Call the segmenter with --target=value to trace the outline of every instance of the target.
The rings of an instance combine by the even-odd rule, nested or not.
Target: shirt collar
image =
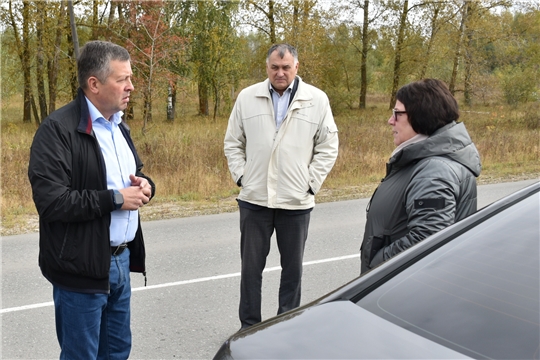
[[[288,91],[288,92],[292,92],[293,87],[296,80],[296,77],[285,90],[284,93]],[[273,86],[269,80],[269,87],[270,93],[274,92],[278,93],[277,92],[273,87]]]
[[[85,96],[86,101],[88,105],[88,108],[92,123],[101,118],[101,119],[105,119],[107,121],[101,113],[87,97]],[[111,118],[112,122],[116,124],[116,125],[120,124],[122,121],[121,115],[122,117],[123,113],[122,110],[118,112],[114,114],[113,114]]]

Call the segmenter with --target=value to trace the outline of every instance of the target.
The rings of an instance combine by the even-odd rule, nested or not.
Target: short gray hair
[[[281,44],[275,44],[269,49],[267,54],[266,61],[268,63],[270,57],[273,52],[278,51],[278,55],[283,59],[283,58],[288,51],[293,57],[296,64],[298,61],[298,53],[295,47],[289,44],[283,43]]]
[[[90,41],[81,48],[80,54],[77,60],[79,86],[83,89],[87,89],[87,81],[91,76],[95,76],[103,84],[111,73],[110,62],[114,60],[123,61],[130,61],[130,56],[127,50],[121,46],[107,41]]]

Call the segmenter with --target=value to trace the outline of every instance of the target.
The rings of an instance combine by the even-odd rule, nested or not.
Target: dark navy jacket
[[[44,276],[55,285],[68,290],[91,293],[109,293],[109,272],[111,256],[109,227],[111,219],[111,213],[115,208],[112,196],[112,190],[107,189],[106,171],[105,164],[99,144],[93,133],[91,120],[83,91],[79,89],[77,99],[52,113],[42,122],[35,135],[31,149],[28,175],[32,188],[34,202],[39,215],[39,265]],[[134,240],[129,243],[131,271],[145,273],[145,253],[144,242],[139,219],[139,226]],[[135,175],[146,178],[152,186],[152,198],[155,192],[155,184],[141,172],[143,165],[135,149],[126,124],[122,121],[120,128],[134,154],[137,170]]]

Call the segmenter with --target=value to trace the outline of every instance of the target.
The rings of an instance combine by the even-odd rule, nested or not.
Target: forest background
[[[141,212],[143,220],[149,220],[236,210],[235,198],[239,190],[231,179],[223,152],[223,139],[229,114],[239,90],[248,85],[265,80],[265,53],[272,43],[287,42],[299,49],[299,76],[328,93],[339,130],[340,141],[339,158],[317,197],[318,203],[369,196],[384,175],[385,164],[394,146],[387,121],[395,102],[395,93],[400,86],[427,76],[444,80],[460,103],[461,117],[481,154],[483,170],[478,183],[539,177],[540,171],[539,156],[540,80],[540,1],[472,0],[423,1],[419,0],[352,0],[122,1],[118,0],[40,1],[5,0],[0,4],[1,88],[1,235],[7,235],[39,230],[27,174],[29,150],[35,130],[48,114],[72,100],[78,87],[75,61],[79,45],[94,39],[109,40],[126,47],[131,53],[135,88],[125,118],[145,166],[143,171],[155,180],[158,194]]]

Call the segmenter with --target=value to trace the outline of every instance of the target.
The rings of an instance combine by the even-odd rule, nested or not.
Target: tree
[[[66,78],[72,73],[64,70],[70,66],[61,66],[67,61],[71,61],[65,55],[67,46],[65,41],[67,16],[65,10],[66,2],[62,1],[49,3],[41,1],[9,1],[5,6],[0,6],[0,17],[5,23],[11,25],[4,30],[11,32],[13,41],[8,46],[19,57],[23,90],[23,122],[30,122],[34,119],[38,124],[54,110]]]
[[[79,45],[78,34],[76,26],[74,11],[73,4],[73,0],[68,0],[68,5],[70,21],[71,31],[71,40],[72,40],[75,58],[78,58],[79,54]]]
[[[0,75],[9,94],[19,90],[23,97],[22,120],[39,122],[56,107],[56,102],[75,96],[78,86],[75,60],[77,44],[93,39],[110,40],[128,48],[132,57],[137,91],[125,112],[125,120],[133,119],[135,108],[141,106],[145,127],[151,120],[153,100],[167,98],[167,120],[174,120],[176,94],[196,87],[197,112],[208,116],[213,109],[214,117],[233,100],[240,80],[250,82],[264,78],[264,58],[271,43],[288,42],[298,49],[301,64],[299,73],[302,78],[327,92],[335,109],[339,106],[366,108],[366,98],[371,93],[388,93],[393,106],[396,89],[404,83],[426,77],[436,77],[447,81],[452,91],[461,93],[467,106],[480,97],[486,104],[495,95],[513,104],[537,98],[539,63],[539,6],[537,2],[518,2],[508,12],[509,0],[453,0],[441,1],[419,0],[338,0],[332,3],[314,0],[233,0],[186,1],[64,0],[50,2],[23,0],[7,0],[0,4],[0,21],[4,24],[2,42],[3,64],[9,64]],[[68,22],[68,5],[73,6],[73,18]],[[4,54],[17,62],[5,62]]]
[[[324,68],[324,74],[319,84],[326,92],[333,106],[334,114],[339,111],[337,104],[344,104],[347,108],[352,109],[357,96],[356,90],[359,85],[358,63],[356,58],[358,49],[354,41],[357,37],[355,32],[359,32],[358,27],[351,28],[344,23],[341,23],[329,32],[329,37],[330,41],[321,47],[327,59],[331,59]]]
[[[30,21],[30,3],[26,2],[22,3],[21,18],[17,17],[14,9],[13,8],[13,1],[9,0],[7,17],[13,31],[17,50],[21,63],[21,67],[23,75],[23,86],[24,90],[23,97],[23,122],[31,122],[31,109],[33,100],[31,78],[31,70],[30,65],[31,61],[30,56],[30,29],[29,25]],[[19,27],[19,23],[22,27],[22,35]]]
[[[361,30],[357,32],[359,34],[358,38],[360,39],[360,45],[353,41],[352,45],[360,55],[360,91],[358,99],[359,101],[359,109],[366,109],[366,102],[368,82],[368,56],[372,40],[373,34],[371,34],[371,27],[376,20],[382,15],[381,7],[373,9],[370,8],[370,0],[350,0],[348,5],[343,9],[348,13],[352,15],[356,13],[356,9],[362,10],[363,18],[362,16]],[[371,17],[370,16],[372,10],[375,10]]]
[[[456,93],[455,92],[456,80],[457,76],[458,66],[461,56],[462,46],[465,29],[467,22],[469,8],[468,4],[470,0],[464,0],[463,6],[461,8],[461,20],[459,29],[457,37],[457,41],[455,49],[452,72],[451,78],[449,84],[449,89],[452,94]]]
[[[400,78],[400,73],[401,59],[403,48],[405,30],[407,21],[407,17],[409,10],[408,0],[405,0],[403,3],[402,10],[399,19],[399,25],[396,43],[396,46],[394,58],[393,79],[389,108],[392,109],[396,101],[396,94],[399,86]]]
[[[249,25],[261,32],[267,35],[270,43],[274,45],[277,41],[277,33],[276,24],[280,21],[276,19],[276,0],[245,0],[242,4],[244,10],[246,10],[243,14],[243,22],[245,25]]]
[[[511,2],[504,0],[485,0],[479,1],[463,0],[461,11],[461,22],[458,39],[455,52],[453,70],[450,85],[450,90],[454,92],[457,83],[458,67],[460,57],[464,56],[463,83],[463,92],[465,105],[471,106],[474,93],[474,84],[473,79],[485,69],[485,65],[488,61],[482,55],[483,49],[487,45],[493,43],[501,33],[496,29],[500,16],[491,14],[491,10],[499,7],[504,9],[511,6]]]
[[[359,100],[359,108],[364,109],[366,106],[367,84],[367,58],[369,45],[368,41],[369,19],[369,0],[364,0],[363,11],[362,41],[361,62],[361,86]]]
[[[58,16],[56,27],[56,35],[54,41],[54,49],[48,62],[49,104],[49,113],[52,113],[56,108],[56,104],[58,92],[58,82],[60,67],[60,60],[62,49],[62,38],[64,34],[65,24],[65,16]],[[59,1],[59,13],[61,14],[65,13],[65,1]]]
[[[38,13],[42,15],[42,16],[37,17],[36,26],[37,49],[36,62],[36,74],[37,90],[40,113],[40,118],[37,118],[38,123],[47,116],[48,112],[47,102],[45,90],[45,81],[44,76],[45,70],[44,37],[44,33],[46,30],[46,26],[45,22],[47,18],[47,10],[44,2],[38,2],[36,4],[36,9]]]
[[[422,58],[423,62],[419,76],[420,79],[425,78],[427,71],[429,63],[430,58],[432,53],[435,41],[436,36],[440,28],[439,19],[443,8],[443,4],[436,2],[431,4],[427,4],[427,6],[430,10],[428,13],[429,18],[430,30],[428,41],[424,54]]]
[[[131,1],[115,7],[119,13],[119,19],[124,16],[128,17],[128,22],[116,22],[109,18],[108,24],[109,36],[116,38],[119,43],[125,45],[131,55],[135,87],[141,90],[143,101],[143,133],[147,131],[147,124],[152,121],[152,109],[155,80],[163,77],[167,78],[168,74],[167,66],[174,54],[177,46],[181,45],[182,39],[175,35],[170,25],[166,20],[167,5],[161,1]]]
[[[238,44],[236,32],[232,23],[232,16],[238,4],[230,1],[183,1],[181,7],[182,17],[177,25],[178,29],[183,32],[189,40],[189,54],[188,59],[191,65],[190,69],[198,88],[198,114],[203,115],[209,115],[210,97],[214,102],[213,116],[216,117],[218,112],[221,98],[225,95],[226,84],[235,85],[238,81],[239,70],[242,65],[241,56],[238,52]]]

